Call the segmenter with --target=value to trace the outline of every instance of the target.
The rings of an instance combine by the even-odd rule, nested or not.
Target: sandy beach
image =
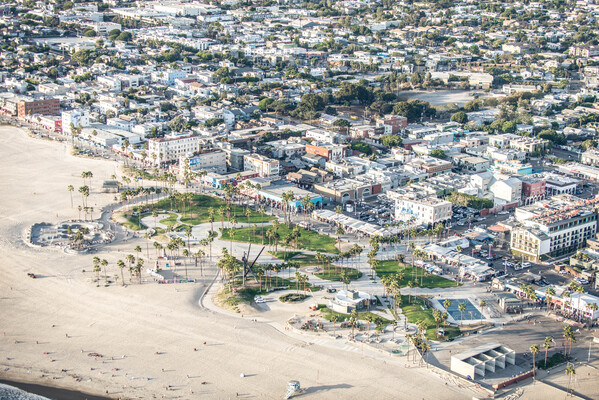
[[[289,379],[298,379],[306,389],[301,398],[325,399],[332,398],[362,399],[368,397],[383,399],[450,399],[471,398],[475,392],[449,385],[425,368],[405,368],[403,361],[365,355],[360,351],[341,351],[332,347],[312,343],[310,337],[300,338],[287,335],[274,324],[253,322],[249,319],[205,309],[199,305],[199,300],[215,277],[216,269],[212,267],[195,283],[176,285],[159,285],[155,283],[99,286],[92,282],[92,256],[108,259],[108,276],[119,274],[115,261],[133,252],[138,244],[145,250],[145,240],[141,238],[107,245],[101,252],[91,255],[68,255],[56,248],[30,248],[23,241],[24,232],[31,224],[42,221],[56,222],[77,217],[77,209],[71,207],[67,185],[81,186],[81,171],[93,171],[89,201],[97,216],[102,207],[113,202],[114,194],[97,194],[102,183],[119,169],[114,162],[72,157],[66,144],[42,141],[29,137],[15,128],[3,126],[0,130],[0,253],[4,255],[0,268],[0,355],[0,378],[61,387],[113,398],[209,398],[213,399],[244,398],[282,398]],[[28,272],[40,275],[37,279],[28,278]],[[76,189],[73,195],[76,205],[79,198]],[[92,357],[89,353],[97,353],[103,357]]]

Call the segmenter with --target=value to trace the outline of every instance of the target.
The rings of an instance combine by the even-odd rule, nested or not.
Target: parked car
[[[523,263],[522,264],[522,268],[527,268],[531,267],[531,263],[529,262],[525,262]]]

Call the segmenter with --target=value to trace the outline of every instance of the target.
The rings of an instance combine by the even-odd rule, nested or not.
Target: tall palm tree
[[[138,244],[134,249],[134,250],[137,254],[136,259],[139,260],[140,256],[140,255],[142,251],[141,247]]]
[[[553,342],[553,338],[548,336],[549,337],[546,337],[542,346],[544,348],[545,352],[544,366],[546,369],[547,365],[547,360],[548,350],[550,349]]]
[[[593,324],[592,323],[593,317],[594,312],[598,310],[599,309],[599,305],[598,307],[597,303],[589,303],[591,304],[587,304],[586,307],[587,311],[589,311],[589,323]]]
[[[345,233],[344,229],[340,226],[338,226],[336,232],[337,238],[338,250],[341,252],[340,246],[341,242],[341,235],[345,234]]]
[[[102,259],[101,261],[101,265],[104,271],[104,276],[105,280],[107,279],[106,266],[108,265],[108,261],[106,259]]]
[[[485,299],[481,299],[479,302],[479,306],[481,307],[481,322],[482,324],[483,316],[482,312],[487,305],[486,301]]]
[[[71,208],[73,208],[73,196],[72,194],[74,190],[74,186],[72,185],[68,185],[67,190],[68,190],[70,194]]]
[[[530,350],[533,357],[533,380],[535,379],[536,375],[536,354],[540,353],[539,352],[539,348],[537,344],[530,346]]]
[[[123,271],[126,266],[123,260],[119,259],[117,262],[117,266],[118,266],[121,272],[121,276],[122,286],[124,286],[125,285],[124,280],[124,275]]]
[[[583,293],[584,294],[585,293],[584,289],[581,284],[581,286],[576,287],[576,293],[578,294],[577,311],[578,322],[580,322],[582,312],[580,308],[580,301]]]
[[[547,311],[549,312],[550,306],[552,303],[553,296],[555,295],[555,291],[554,289],[550,287],[551,288],[547,288],[545,292],[546,296],[547,307]]]
[[[576,372],[575,371],[574,367],[572,365],[568,365],[570,366],[567,366],[565,372],[567,376],[568,374],[569,379],[568,380],[568,393],[569,391],[571,395],[573,391],[573,389],[571,389],[571,385],[572,379]]]
[[[463,303],[459,303],[458,308],[459,312],[460,310],[461,317],[460,324],[464,323],[463,322],[463,312],[467,311],[466,310],[466,306],[465,303],[461,302]]]

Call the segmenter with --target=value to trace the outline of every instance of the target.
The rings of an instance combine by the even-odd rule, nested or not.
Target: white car
[[[255,296],[254,301],[256,303],[265,303],[266,301],[263,297],[259,296]]]
[[[527,268],[531,267],[531,263],[529,262],[525,262],[523,263],[522,264],[522,268]]]
[[[559,273],[562,274],[567,274],[567,271],[565,270],[560,270]]]

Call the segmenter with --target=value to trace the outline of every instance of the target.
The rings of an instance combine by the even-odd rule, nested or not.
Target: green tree
[[[441,159],[446,159],[447,157],[444,151],[440,149],[435,149],[430,152],[430,156]]]
[[[451,117],[451,121],[452,121],[456,122],[460,124],[464,124],[468,122],[468,118],[467,114],[463,111],[461,111],[454,113]]]

